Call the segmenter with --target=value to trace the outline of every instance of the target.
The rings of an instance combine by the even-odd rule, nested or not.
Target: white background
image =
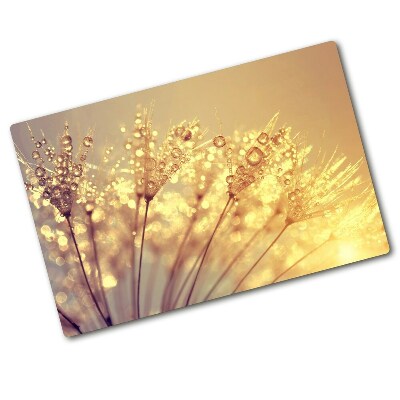
[[[399,180],[399,45],[400,30],[395,1],[364,2],[278,1],[273,2],[159,1],[94,1],[14,1],[0,3],[0,112],[1,124],[0,265],[0,360],[1,376],[0,397],[5,399],[40,398],[116,398],[231,399],[238,398],[301,399],[399,399],[400,331],[399,327],[400,281],[399,257],[396,247],[400,233]],[[338,42],[392,248],[388,256],[200,306],[74,339],[66,339],[62,334],[11,140],[9,126],[13,123],[226,67],[329,40]]]

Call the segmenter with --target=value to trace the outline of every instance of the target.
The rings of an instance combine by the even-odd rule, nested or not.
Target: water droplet
[[[40,186],[46,186],[47,182],[47,179],[43,177],[41,178],[40,178],[38,182]]]
[[[29,191],[33,189],[33,185],[31,183],[27,182],[25,182],[25,188],[28,192]]]
[[[171,171],[174,172],[175,172],[179,169],[179,165],[177,164],[173,164],[171,167]]]
[[[159,164],[159,169],[161,169],[161,170],[165,168],[166,165],[164,161],[160,161]]]
[[[188,129],[182,134],[182,137],[181,135],[182,140],[187,141],[189,141],[192,137],[192,131]]]
[[[264,153],[257,147],[253,147],[249,149],[249,150],[246,154],[246,159],[248,163],[252,166],[256,166],[257,165],[262,161]]]
[[[53,198],[57,199],[61,197],[62,194],[61,187],[57,185],[56,187],[55,185],[52,191],[52,198]]]
[[[72,141],[72,140],[71,136],[67,134],[68,135],[63,135],[61,139],[61,144],[65,147],[69,147],[71,145]]]
[[[155,169],[156,167],[156,163],[155,159],[151,158],[146,158],[145,162],[144,167],[146,171],[151,171]]]
[[[90,136],[86,136],[83,140],[83,145],[86,147],[91,147],[93,144],[93,138]]]
[[[232,175],[228,175],[226,178],[226,182],[229,184],[233,183],[234,179],[234,176]]]
[[[44,168],[40,167],[38,167],[35,169],[35,173],[36,177],[40,178],[45,176],[46,172]]]
[[[66,170],[64,167],[57,167],[56,170],[57,175],[64,175]]]
[[[285,179],[284,183],[286,184],[284,185],[290,185],[291,181],[289,179]]]
[[[161,181],[163,185],[165,182],[167,182],[168,178],[168,175],[164,174],[161,176]]]
[[[76,191],[78,188],[78,184],[75,182],[74,181],[71,185],[71,189],[72,191]]]
[[[45,190],[42,195],[45,200],[46,198],[46,200],[50,198],[51,196],[51,195],[50,191],[46,190]]]
[[[73,175],[77,177],[83,176],[82,175],[83,170],[81,164],[76,164],[78,165],[74,166],[73,171]]]
[[[39,152],[35,150],[35,151],[32,152],[32,158],[35,159],[35,160],[40,158],[40,154]]]
[[[268,139],[268,134],[264,132],[263,132],[258,136],[257,140],[260,144],[264,144],[263,145],[267,143]]]
[[[215,147],[220,148],[226,145],[226,141],[224,137],[225,136],[219,135],[213,139],[213,143]]]
[[[39,141],[38,140],[35,144],[36,148],[41,148],[42,147],[42,143]]]
[[[148,188],[151,189],[155,188],[156,187],[156,183],[154,181],[150,180],[149,180],[147,184]]]
[[[182,151],[178,148],[176,148],[176,147],[172,149],[171,154],[173,158],[178,158],[182,155]]]

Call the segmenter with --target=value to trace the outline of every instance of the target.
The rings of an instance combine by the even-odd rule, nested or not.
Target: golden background
[[[324,140],[324,148],[328,153],[338,147],[339,151],[343,151],[352,163],[364,155],[363,148],[335,42],[322,44],[206,74],[131,94],[107,100],[28,121],[33,131],[42,129],[51,139],[62,133],[64,121],[68,120],[71,132],[79,133],[80,138],[84,136],[88,128],[95,129],[96,148],[101,149],[104,145],[116,143],[120,134],[120,127],[125,124],[132,125],[137,104],[147,105],[154,101],[154,128],[162,132],[167,130],[171,122],[198,117],[203,127],[208,126],[211,132],[217,134],[219,129],[218,122],[215,116],[215,108],[223,125],[223,134],[230,135],[234,130],[261,129],[276,111],[280,112],[280,124],[288,123],[295,132],[307,133],[308,141],[318,148]],[[27,155],[31,152],[30,144],[26,139],[27,130],[25,123],[13,125],[12,130],[14,141]],[[370,176],[365,162],[361,170],[366,179]],[[164,62],[179,62],[176,60],[167,60]]]

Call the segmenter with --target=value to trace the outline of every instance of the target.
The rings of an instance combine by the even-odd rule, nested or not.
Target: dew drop
[[[249,149],[249,150],[246,154],[246,159],[249,164],[249,165],[254,166],[258,165],[262,161],[264,153],[257,147],[253,147]]]
[[[155,169],[156,167],[156,163],[155,159],[151,158],[146,158],[144,166],[146,171],[151,171]]]
[[[234,176],[232,175],[228,175],[226,178],[226,182],[229,184],[233,183],[234,179]]]
[[[192,131],[188,129],[182,134],[182,137],[181,135],[182,140],[187,141],[189,141],[192,137]]]
[[[39,141],[38,140],[35,144],[36,148],[41,148],[42,147],[42,143]]]
[[[47,179],[43,177],[41,178],[40,178],[38,182],[40,186],[46,186],[47,182]]]
[[[91,147],[93,144],[93,138],[90,136],[86,136],[83,140],[83,145],[86,147]]]
[[[171,154],[173,158],[178,158],[182,155],[182,151],[178,148],[176,148],[176,147],[172,149]]]
[[[159,164],[159,169],[164,169],[166,165],[164,161],[160,161]]]
[[[44,168],[40,167],[38,167],[35,169],[35,173],[36,177],[40,178],[45,176],[46,172]]]
[[[171,171],[174,172],[175,172],[179,169],[179,165],[177,164],[173,164],[171,167]]]
[[[56,170],[57,175],[64,175],[66,170],[64,167],[57,167]]]
[[[183,131],[183,127],[182,126],[178,126],[175,130],[174,132],[176,136],[178,136],[182,135]]]
[[[213,139],[213,143],[215,147],[220,148],[226,145],[226,141],[224,137],[225,136],[219,135]]]
[[[61,139],[61,144],[65,147],[69,147],[71,145],[72,141],[72,140],[71,136],[67,134],[68,135],[63,135]]]
[[[32,152],[32,158],[35,159],[35,160],[40,158],[40,154],[39,152],[35,150],[35,151]]]
[[[54,186],[54,187],[52,191],[52,197],[56,199],[61,198],[62,192],[60,186]]]
[[[264,132],[263,132],[258,136],[257,140],[260,144],[264,144],[263,145],[267,143],[268,139],[268,134]]]
[[[163,183],[167,182],[168,178],[168,175],[164,174],[161,176],[161,182]]]
[[[77,165],[73,168],[73,174],[75,177],[79,177],[82,176],[82,166],[79,164]]]

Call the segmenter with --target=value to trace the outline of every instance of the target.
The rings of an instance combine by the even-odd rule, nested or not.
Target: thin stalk
[[[132,282],[132,299],[133,319],[139,318],[136,314],[137,307],[135,305],[137,297],[137,284],[135,264],[136,258],[136,248],[135,244],[137,235],[139,218],[139,213],[141,198],[141,196],[137,196],[136,206],[134,218],[134,222],[133,231],[135,234],[133,239],[132,258],[131,274]]]
[[[142,233],[141,242],[141,246],[139,264],[138,276],[137,291],[137,317],[139,320],[140,316],[140,294],[141,276],[142,262],[143,256],[143,252],[145,236],[145,232],[147,221],[148,212],[150,201],[151,200],[146,200],[146,205],[144,219]]]
[[[178,292],[173,302],[172,301],[172,306],[169,306],[168,310],[175,309],[178,302],[187,284],[191,278],[196,269],[196,268],[206,249],[207,245],[207,242],[203,247],[190,271],[186,276],[183,283],[182,283]]]
[[[247,241],[245,245],[236,255],[231,261],[217,280],[212,287],[208,292],[203,301],[207,301],[215,290],[226,276],[231,269],[232,267],[250,246],[255,239],[256,239],[258,235],[266,229],[266,225],[264,225],[252,235],[252,237]]]
[[[190,221],[178,250],[173,264],[169,271],[171,271],[167,280],[167,284],[164,293],[162,303],[162,310],[165,311],[166,305],[169,301],[175,285],[175,278],[178,270],[178,266],[182,255],[182,251],[184,248],[191,233],[196,220],[198,215],[198,209],[200,202],[200,198],[196,204],[196,211],[191,217]]]
[[[87,212],[89,219],[89,225],[90,235],[92,240],[92,244],[94,256],[95,264],[98,276],[98,281],[104,305],[108,316],[106,318],[108,324],[113,325],[110,311],[109,306],[103,285],[103,277],[102,272],[99,261],[98,255],[97,246],[94,235],[94,228],[92,216],[92,211]]]
[[[201,257],[205,250],[205,246],[204,246],[190,271],[186,276],[186,277],[179,290],[173,302],[172,301],[172,306],[168,308],[169,310],[174,309],[175,309],[178,302],[188,282],[192,276]]]
[[[147,317],[152,310],[154,297],[154,290],[155,284],[159,275],[160,271],[162,268],[160,257],[157,257],[154,261],[147,275],[147,279],[145,293],[145,303],[144,301],[145,308],[144,312]],[[159,254],[159,252],[157,251],[154,253]]]
[[[76,330],[80,333],[78,334],[82,334],[82,332],[79,326],[80,325],[78,325],[57,306],[57,310],[60,315]]]
[[[286,269],[276,277],[274,279],[270,284],[276,283],[279,279],[295,267],[300,263],[306,258],[315,252],[319,249],[329,241],[329,239],[328,239],[307,253],[298,260],[296,262]]]
[[[78,246],[71,222],[70,215],[66,215],[68,216],[65,216],[68,223],[72,238],[77,252],[81,269],[88,289],[91,297],[99,314],[107,326],[110,326],[103,314],[95,297],[92,290],[90,285],[84,268],[82,259]]]
[[[196,274],[192,285],[185,305],[188,306],[189,304],[195,288],[200,272],[203,266],[210,246],[215,235],[225,216],[227,211],[228,207],[233,199],[232,197],[229,197],[227,202],[225,206],[211,235],[208,241],[202,258]]]
[[[261,255],[253,265],[243,277],[236,286],[232,293],[234,293],[238,290],[241,285],[247,278],[256,267],[263,258],[273,246],[279,239],[290,225],[286,223],[284,226],[275,238],[267,248]]]

